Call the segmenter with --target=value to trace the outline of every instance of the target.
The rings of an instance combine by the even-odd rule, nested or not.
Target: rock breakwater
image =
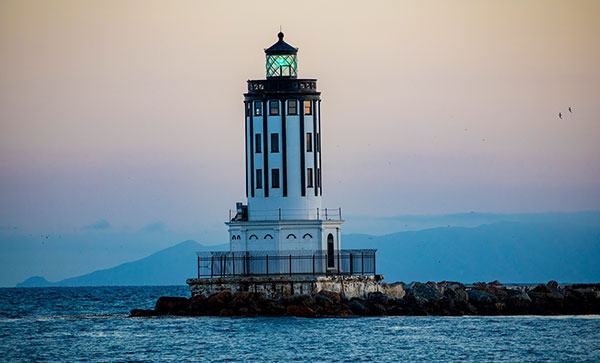
[[[461,283],[444,281],[439,283],[429,282],[425,283],[395,284],[393,296],[378,292],[371,293],[365,298],[346,298],[335,292],[323,290],[315,294],[293,295],[277,299],[267,298],[260,294],[244,291],[233,293],[229,290],[224,290],[209,296],[199,295],[188,298],[163,296],[158,299],[154,310],[135,309],[130,312],[132,317],[172,315],[185,316],[285,316],[308,317],[382,316],[416,316],[429,315],[450,316],[473,315],[569,315],[600,314],[600,284],[582,284],[560,285],[554,281],[534,286],[503,286],[500,282],[478,283],[467,286]]]

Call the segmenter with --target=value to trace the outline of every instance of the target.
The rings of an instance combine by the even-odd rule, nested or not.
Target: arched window
[[[309,238],[312,239],[312,236],[311,235],[307,233],[308,234],[306,234],[302,237],[305,239]]]
[[[255,235],[251,235],[249,238],[250,241],[252,238],[257,239],[259,238]]]
[[[237,238],[237,240],[240,240],[241,238],[242,237],[238,235]]]
[[[268,239],[273,239],[273,238],[270,234],[266,234],[264,237],[264,239],[270,238]]]
[[[236,240],[236,236],[234,234],[231,239],[234,240]]]
[[[293,234],[289,234],[287,237],[287,239],[292,239],[290,238],[296,239],[296,236]]]

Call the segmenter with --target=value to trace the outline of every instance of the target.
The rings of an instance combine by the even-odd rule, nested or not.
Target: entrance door
[[[327,246],[328,264],[328,268],[334,268],[335,266],[334,251],[334,238],[332,234],[330,233],[327,238]]]

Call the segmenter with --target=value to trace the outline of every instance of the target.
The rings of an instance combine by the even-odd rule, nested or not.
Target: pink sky
[[[299,77],[317,77],[322,94],[324,206],[344,208],[345,213],[371,215],[431,214],[470,211],[500,212],[561,211],[600,209],[600,2],[596,1],[337,1],[270,2],[184,1],[4,1],[0,5],[0,225],[52,230],[76,229],[102,218],[117,226],[138,227],[157,220],[174,229],[220,228],[234,202],[244,200],[243,99],[247,79],[264,78],[264,49],[274,43],[281,24],[288,42],[299,48]]]

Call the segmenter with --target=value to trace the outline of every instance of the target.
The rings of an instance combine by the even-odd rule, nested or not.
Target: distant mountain
[[[404,215],[387,217],[369,216],[345,215],[344,232],[348,234],[357,233],[361,234],[382,235],[408,231],[415,231],[440,227],[476,227],[481,225],[505,222],[515,222],[531,224],[553,224],[557,225],[600,226],[600,211],[556,212],[532,213],[484,213],[472,211],[467,213],[446,214],[440,215]]]
[[[35,276],[30,278],[21,283],[16,284],[16,287],[43,287],[56,286],[52,283],[48,281],[43,277],[39,276]]]
[[[228,248],[228,245],[212,246],[206,247],[192,240],[188,240],[166,249],[161,250],[145,258],[136,261],[125,263],[109,269],[100,270],[81,276],[66,279],[53,283],[47,281],[42,277],[31,277],[16,287],[63,286],[113,286],[120,285],[124,286],[153,285],[178,285],[185,284],[186,279],[197,275],[196,252],[203,250],[217,250]]]
[[[517,283],[557,281],[562,282],[600,282],[600,224],[560,223],[527,223],[503,222],[470,228],[460,227],[443,227],[419,231],[395,233],[382,236],[361,235],[357,234],[343,236],[342,241],[343,248],[377,248],[377,272],[385,275],[385,281],[433,281],[452,280],[464,282],[489,281],[513,282]]]
[[[364,234],[343,235],[342,242],[343,248],[377,248],[377,272],[385,275],[385,281],[433,281],[452,280],[464,282],[488,281],[499,280],[505,283],[534,283],[555,280],[562,282],[600,282],[600,223],[573,223],[567,220],[561,221],[542,219],[543,223],[527,222],[501,222],[469,228],[465,227],[445,227],[375,236]],[[40,277],[31,277],[17,287],[38,286],[160,285],[184,284],[186,279],[197,275],[195,252],[205,250],[228,250],[228,245],[204,246],[194,241],[186,241],[157,252],[145,258],[88,274],[51,283]]]

